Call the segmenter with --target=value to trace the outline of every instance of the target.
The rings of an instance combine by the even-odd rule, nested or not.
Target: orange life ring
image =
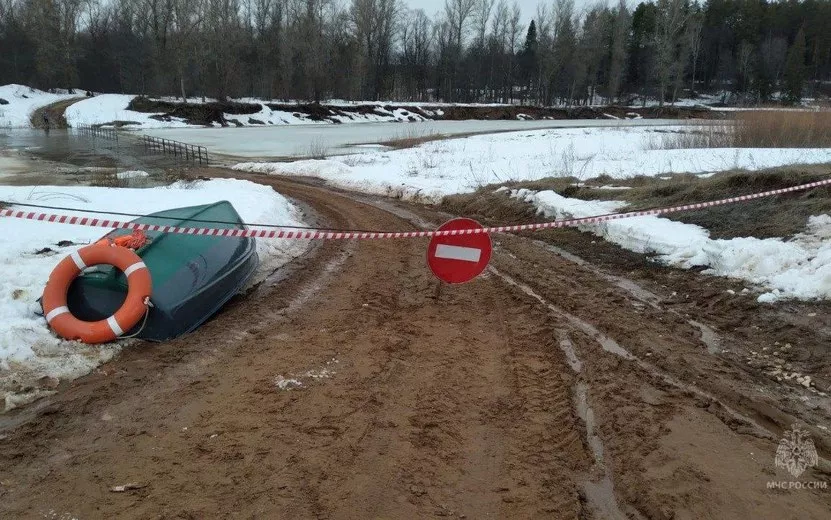
[[[80,249],[63,259],[51,273],[43,293],[42,300],[43,311],[47,322],[58,335],[68,340],[80,340],[86,343],[101,343],[113,340],[137,324],[147,311],[152,290],[152,281],[149,271],[139,256],[129,249],[111,244],[94,244]],[[90,322],[77,319],[70,312],[67,306],[67,292],[72,281],[87,267],[102,264],[113,265],[124,273],[128,281],[128,292],[125,302],[114,315],[104,320]]]

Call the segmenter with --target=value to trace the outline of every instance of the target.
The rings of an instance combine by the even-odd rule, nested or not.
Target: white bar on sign
[[[481,255],[481,249],[441,244],[440,244],[437,247],[435,255],[437,258],[452,259],[473,262],[478,262]]]

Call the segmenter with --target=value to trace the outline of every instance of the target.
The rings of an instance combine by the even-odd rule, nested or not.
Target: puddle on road
[[[586,428],[586,437],[595,459],[596,463],[605,467],[604,456],[604,450],[602,442],[599,437],[595,434],[595,420],[593,410],[588,403],[588,384],[579,380],[575,386],[575,406],[579,416],[584,423]]]
[[[707,346],[707,351],[711,354],[717,354],[721,352],[721,338],[712,328],[702,323],[692,320],[688,320],[689,324],[699,329],[701,333],[701,341]]]
[[[602,478],[593,480],[587,480],[583,482],[583,488],[589,504],[595,508],[595,512],[599,517],[610,520],[628,520],[628,516],[622,511],[617,501],[614,491],[614,487],[610,472],[606,466],[602,441],[595,432],[595,419],[593,410],[588,403],[588,384],[579,381],[575,386],[575,406],[579,416],[585,424],[587,441],[594,456],[596,466],[604,472]],[[640,514],[635,510],[635,516],[641,518]]]
[[[568,335],[565,331],[560,331],[559,338],[559,344],[561,349],[565,355],[569,365],[575,373],[580,373],[582,369],[582,363],[577,356],[575,348]]]

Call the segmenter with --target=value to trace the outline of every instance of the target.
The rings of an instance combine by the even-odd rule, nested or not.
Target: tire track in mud
[[[725,359],[712,355],[712,338],[706,334],[708,327],[660,305],[643,304],[651,299],[643,289],[625,278],[601,272],[591,264],[553,257],[541,243],[517,237],[499,237],[503,254],[493,257],[498,270],[507,272],[521,290],[548,308],[565,324],[571,324],[572,356],[567,342],[562,342],[571,366],[582,368],[579,385],[587,385],[587,402],[594,412],[599,440],[611,458],[605,461],[622,509],[631,516],[643,515],[650,518],[667,518],[679,515],[727,517],[738,515],[742,509],[737,504],[752,502],[754,516],[773,519],[796,509],[805,518],[821,518],[830,496],[816,494],[806,501],[796,497],[774,496],[766,492],[766,482],[772,478],[778,431],[755,416],[760,405],[753,400],[760,392],[759,383]],[[795,422],[801,411],[777,412]],[[821,467],[811,475],[817,479],[828,470]],[[616,516],[607,510],[605,516]]]

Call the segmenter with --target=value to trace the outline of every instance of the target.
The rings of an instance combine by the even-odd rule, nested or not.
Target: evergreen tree
[[[802,98],[802,92],[805,80],[805,66],[806,44],[804,28],[800,28],[788,52],[785,73],[785,86],[783,99],[789,103],[795,104],[800,102]]]
[[[526,37],[520,57],[520,67],[523,84],[530,88],[533,81],[537,76],[537,66],[538,62],[537,58],[538,48],[538,44],[536,26],[534,20],[532,20],[527,31]]]

